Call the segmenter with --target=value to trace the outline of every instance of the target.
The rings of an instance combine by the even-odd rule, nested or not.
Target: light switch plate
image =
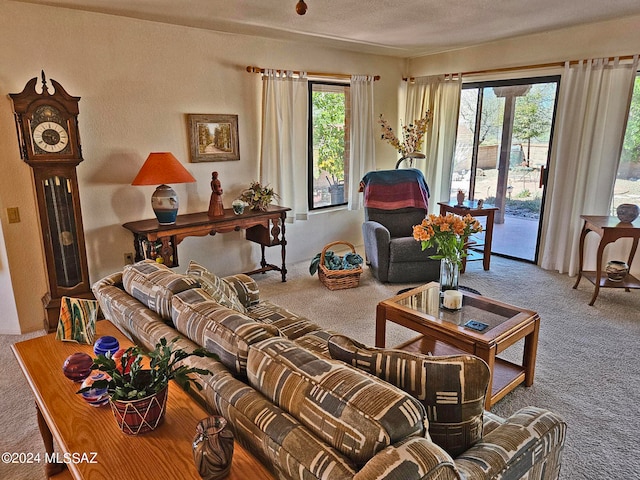
[[[19,208],[17,207],[9,207],[11,208],[7,208],[7,212],[8,220],[9,223],[18,223],[22,220],[20,220]]]

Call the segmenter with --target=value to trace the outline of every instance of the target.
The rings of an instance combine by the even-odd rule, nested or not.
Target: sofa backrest
[[[172,299],[172,318],[175,328],[190,339],[218,356],[220,361],[232,372],[243,377],[246,376],[246,368],[249,346],[254,343],[279,335],[278,329],[270,325],[259,323],[243,314],[220,304],[213,300],[205,290],[200,288],[194,288],[175,294]]]
[[[320,438],[359,465],[364,464],[379,451],[409,436],[428,436],[425,423],[425,411],[423,405],[405,392],[389,384],[342,363],[304,349],[287,338],[273,338],[250,345],[247,367],[249,383],[278,406],[289,413]]]
[[[192,277],[175,273],[164,265],[150,260],[145,260],[137,263],[124,266],[122,274],[122,280],[125,291],[130,295],[158,314],[166,321],[171,321],[171,299],[174,294],[193,288],[201,286],[197,279]]]

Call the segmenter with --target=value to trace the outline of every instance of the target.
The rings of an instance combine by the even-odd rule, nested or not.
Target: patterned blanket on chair
[[[400,169],[396,170],[387,170],[373,171],[366,174],[360,182],[360,191],[364,192],[364,207],[388,210],[393,210],[407,207],[428,208],[429,189],[422,172],[416,169]]]

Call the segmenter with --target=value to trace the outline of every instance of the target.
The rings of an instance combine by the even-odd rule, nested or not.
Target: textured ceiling
[[[365,52],[407,57],[441,52],[500,39],[633,15],[640,14],[640,0],[359,0],[306,0],[308,7],[306,15],[300,16],[295,13],[296,0],[15,0],[20,2],[57,6],[214,30],[285,39],[303,39],[310,42]]]

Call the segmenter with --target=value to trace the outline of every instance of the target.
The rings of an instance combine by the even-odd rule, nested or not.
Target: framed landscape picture
[[[189,138],[190,146],[191,162],[205,162],[239,160],[238,116],[221,114],[188,114]]]

